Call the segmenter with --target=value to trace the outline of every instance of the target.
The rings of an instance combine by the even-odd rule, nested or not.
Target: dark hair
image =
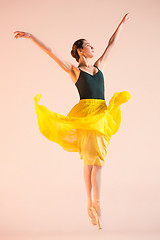
[[[73,45],[72,46],[71,54],[73,58],[75,58],[78,63],[79,61],[79,59],[80,57],[77,51],[77,49],[80,49],[78,48],[83,49],[83,41],[87,39],[80,39],[76,41],[75,41]]]

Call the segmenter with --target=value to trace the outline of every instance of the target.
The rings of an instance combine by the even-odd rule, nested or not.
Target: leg
[[[101,214],[100,211],[100,205],[99,207],[100,201],[100,188],[101,178],[101,174],[102,166],[94,165],[93,166],[91,177],[91,181],[93,189],[93,205],[96,209],[100,217]]]
[[[88,206],[90,206],[92,203],[91,190],[92,192],[91,174],[93,166],[92,165],[88,165],[84,163],[84,177],[86,189],[88,202]]]
[[[93,214],[90,208],[92,205],[92,199],[91,195],[92,187],[91,178],[91,174],[93,166],[94,165],[88,165],[84,163],[84,177],[86,189],[88,202],[88,213],[89,219],[92,225],[96,225],[96,222]]]

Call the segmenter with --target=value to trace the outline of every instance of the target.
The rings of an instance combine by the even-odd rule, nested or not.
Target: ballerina
[[[92,66],[89,61],[94,55],[94,48],[90,42],[85,39],[79,39],[73,44],[71,52],[72,57],[74,57],[78,63],[78,68],[72,64],[66,63],[55,55],[50,48],[47,47],[30,33],[19,31],[14,32],[16,38],[29,38],[51,57],[63,70],[69,74],[74,84],[78,91],[80,98],[79,103],[76,104],[66,116],[53,112],[44,106],[38,104],[42,94],[38,94],[34,97],[36,114],[37,114],[38,124],[41,133],[49,140],[57,143],[67,151],[75,152],[79,152],[80,158],[84,160],[84,167],[83,171],[86,190],[88,203],[88,216],[90,221],[93,226],[97,225],[98,229],[102,229],[100,202],[100,191],[102,166],[104,166],[104,160],[107,154],[107,149],[111,136],[117,132],[120,126],[121,116],[120,105],[128,101],[131,96],[129,92],[126,91],[115,93],[109,102],[109,106],[107,107],[105,99],[104,78],[102,70],[107,60],[107,56],[113,47],[117,39],[119,32],[123,25],[129,18],[127,13],[123,18],[114,33],[109,40],[106,48],[104,52]],[[92,189],[93,191],[93,199],[92,196]]]

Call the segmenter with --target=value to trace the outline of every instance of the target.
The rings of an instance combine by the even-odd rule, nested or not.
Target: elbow
[[[115,38],[112,37],[109,39],[108,46],[110,46],[115,44]]]

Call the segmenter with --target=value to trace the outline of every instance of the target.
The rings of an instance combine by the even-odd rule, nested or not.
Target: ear
[[[77,49],[78,54],[82,54],[82,51],[79,49]]]

